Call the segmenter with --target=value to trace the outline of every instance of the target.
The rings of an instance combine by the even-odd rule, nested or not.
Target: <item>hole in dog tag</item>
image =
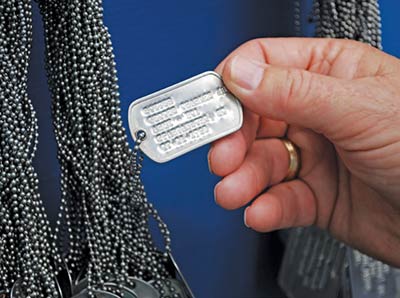
[[[206,72],[197,76],[132,102],[129,111],[129,125],[132,136],[136,140],[140,137],[143,141],[140,145],[141,150],[150,158],[157,162],[166,162],[204,145],[237,131],[242,126],[243,116],[241,104],[225,87],[220,76],[214,72]]]

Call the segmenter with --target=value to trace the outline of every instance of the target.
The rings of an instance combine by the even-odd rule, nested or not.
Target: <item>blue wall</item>
[[[132,100],[204,71],[213,69],[223,57],[240,44],[252,38],[264,36],[286,36],[293,35],[292,17],[293,13],[292,0],[259,0],[245,1],[219,0],[186,1],[178,0],[163,1],[104,0],[105,20],[112,35],[119,74],[122,102],[122,112],[126,123],[127,109]],[[242,211],[229,212],[222,210],[213,203],[213,187],[219,179],[208,173],[206,155],[208,148],[204,147],[169,163],[160,165],[146,159],[144,169],[144,178],[149,198],[153,201],[172,230],[174,254],[198,298],[254,298],[283,297],[275,281],[282,248],[275,234],[261,235],[245,228],[242,219]],[[40,141],[36,164],[40,177],[40,188],[51,218],[54,222],[59,202],[59,172],[56,160],[55,146],[50,117],[50,101],[43,69],[43,41],[40,17],[35,11],[35,29],[30,81],[30,95],[38,112],[40,128]],[[396,0],[381,1],[384,23],[384,47],[389,52],[400,57],[400,39],[397,31],[398,17],[396,12],[400,10],[400,1]]]
[[[400,8],[400,1],[396,0],[380,0],[381,11],[382,15],[382,20],[383,46],[385,51],[400,58],[400,36],[399,32],[400,24],[399,14]]]

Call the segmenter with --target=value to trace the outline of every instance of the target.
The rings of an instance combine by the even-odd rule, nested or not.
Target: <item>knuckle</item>
[[[339,40],[335,40],[339,42],[340,42],[343,47],[353,48],[356,47],[364,46],[365,44],[358,41],[347,39],[341,39]]]
[[[371,46],[365,43],[359,41],[348,39],[329,39],[327,45],[328,47],[333,48],[338,47],[336,48],[343,49],[366,49],[371,48]]]
[[[257,51],[261,49],[262,51],[262,45],[261,47],[262,41],[264,39],[260,38],[254,38],[256,39],[252,39],[245,42],[240,46],[241,49],[246,50],[255,50]]]
[[[309,96],[312,83],[311,76],[307,72],[296,69],[288,69],[285,74],[286,84],[285,83],[286,88],[283,89],[279,101],[280,105],[280,109],[285,112],[289,113],[297,111],[300,107],[301,103]]]

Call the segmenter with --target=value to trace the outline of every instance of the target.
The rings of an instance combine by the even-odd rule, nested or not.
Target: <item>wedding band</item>
[[[286,139],[282,139],[282,141],[288,152],[289,156],[289,166],[288,171],[285,178],[284,177],[284,181],[288,181],[292,180],[296,178],[300,169],[301,162],[300,160],[300,156],[299,152],[297,148],[290,140]]]

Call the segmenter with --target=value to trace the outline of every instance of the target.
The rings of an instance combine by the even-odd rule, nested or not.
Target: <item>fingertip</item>
[[[235,55],[236,56],[231,56],[227,58],[224,62],[223,67],[219,67],[218,70],[220,70],[220,73],[222,77],[224,82],[226,83],[230,81],[231,73],[230,69],[231,69],[232,60],[237,56]]]
[[[215,204],[220,205],[218,201],[217,191],[218,187],[221,182],[220,182],[216,184],[214,188],[214,200]]]
[[[248,95],[257,89],[263,80],[265,72],[267,65],[251,58],[241,55],[237,55],[228,60],[224,68],[223,74],[224,82],[229,86],[236,92],[243,95],[247,94]]]
[[[248,226],[253,229],[259,232],[269,232],[278,229],[281,223],[282,217],[282,210],[279,202],[267,194],[263,194],[260,198],[256,199],[246,213],[246,221]]]
[[[241,95],[240,92],[237,92],[237,87],[232,77],[232,66],[237,58],[238,55],[234,55],[226,59],[226,60],[222,69],[221,67],[221,74],[223,81],[226,86],[231,92],[237,96]],[[241,98],[238,99],[241,101]]]
[[[223,61],[216,67],[215,72],[216,72],[222,76],[226,62],[226,60]]]
[[[242,163],[245,157],[246,151],[246,147],[245,140],[241,137],[239,132],[235,133],[215,142],[214,143],[209,151],[208,156],[208,161],[210,172],[216,175],[221,176],[225,176],[231,173],[237,169]]]
[[[227,210],[234,210],[240,208],[248,202],[246,196],[246,191],[241,187],[236,178],[237,177],[228,176],[218,183],[214,189],[214,195],[216,204]]]
[[[232,57],[227,60],[222,73],[222,77],[227,89],[237,97],[244,107],[257,114],[264,116],[266,108],[264,107],[270,103],[268,103],[271,92],[265,93],[264,87],[267,76],[267,69],[271,69],[270,66],[257,60],[250,59],[244,56],[238,55]]]
[[[211,147],[208,152],[207,157],[208,168],[210,173],[213,174],[214,174],[212,169],[211,160],[211,156],[213,148],[214,147]]]
[[[303,226],[309,226],[314,223],[317,215],[315,199],[314,194],[307,184],[300,180],[293,180],[293,181],[282,183],[272,187],[268,192],[256,198],[248,211],[246,215],[247,224],[253,229],[260,232],[268,232],[284,228]]]
[[[247,222],[247,212],[250,207],[246,207],[248,208],[245,208],[244,213],[243,220],[244,218],[244,224],[247,228],[251,228],[250,227]]]

